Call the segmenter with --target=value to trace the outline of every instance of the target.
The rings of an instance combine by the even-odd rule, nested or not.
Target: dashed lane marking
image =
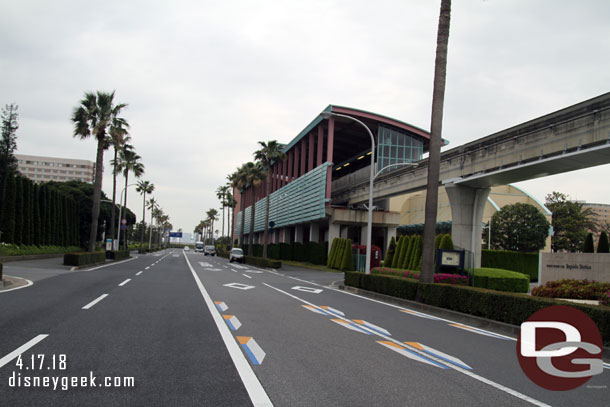
[[[99,297],[86,305],[83,307],[81,308],[84,309],[89,309],[108,296],[110,294],[104,294]]]
[[[118,286],[121,287],[125,285],[130,281],[132,280],[130,279],[126,279],[126,280],[119,284]]]
[[[47,334],[40,334],[29,341],[12,352],[0,359],[0,368],[7,364],[20,355],[37,344],[44,339],[50,335]]]

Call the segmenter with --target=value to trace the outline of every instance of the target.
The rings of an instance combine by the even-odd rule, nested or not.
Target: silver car
[[[232,248],[230,252],[229,257],[229,261],[231,262],[236,261],[242,263],[244,262],[244,254],[242,249],[240,248]]]
[[[204,249],[204,255],[207,256],[207,255],[216,256],[216,250],[215,246],[211,245],[206,245]]]

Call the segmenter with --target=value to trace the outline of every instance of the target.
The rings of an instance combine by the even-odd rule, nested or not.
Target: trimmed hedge
[[[455,285],[420,283],[415,280],[397,277],[353,272],[345,272],[345,285],[409,300],[414,301],[419,287],[422,303],[485,318],[518,326],[529,318],[535,312],[550,305],[569,305],[586,313],[596,324],[600,331],[605,346],[610,346],[610,307],[568,303],[553,299],[534,297],[523,294],[501,292],[478,288]]]
[[[248,256],[244,256],[245,262],[245,264],[250,264],[256,266],[263,267],[276,268],[280,268],[281,266],[281,262],[277,260],[270,259],[266,259],[261,257]]]
[[[3,265],[4,264],[0,263],[0,281],[2,280],[3,276]]]
[[[488,250],[482,250],[481,266],[485,268],[496,268],[514,271],[524,274],[529,275],[531,282],[538,282],[539,255],[536,253],[526,253],[510,251]]]
[[[75,266],[80,266],[99,263],[104,263],[106,259],[106,253],[102,251],[103,252],[86,252],[68,253],[64,255],[64,265]]]
[[[512,271],[488,268],[480,268],[474,270],[474,286],[477,287],[491,289],[500,291],[504,291],[520,293],[527,293],[529,290],[529,277],[524,274]]]
[[[109,251],[108,254],[109,252],[108,258],[112,260],[119,260],[126,259],[130,257],[130,251],[128,250],[121,250],[119,251]]]
[[[598,282],[585,280],[565,279],[550,281],[543,285],[534,288],[531,294],[534,296],[554,298],[562,298],[590,300],[599,300],[610,291],[610,282]]]

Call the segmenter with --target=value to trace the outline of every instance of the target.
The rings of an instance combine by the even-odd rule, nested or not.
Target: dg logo
[[[599,330],[595,324],[584,312],[568,306],[551,306],[534,313],[527,321],[522,324],[517,346],[517,353],[520,366],[529,379],[538,385],[548,390],[564,391],[573,389],[585,384],[592,376],[603,373],[602,348],[602,340]]]

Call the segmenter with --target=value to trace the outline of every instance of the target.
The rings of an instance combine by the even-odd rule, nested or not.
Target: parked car
[[[211,245],[206,245],[204,249],[204,255],[208,255],[216,256],[216,250],[215,246]]]
[[[189,246],[185,246],[184,249],[184,251],[189,251],[190,250]]]
[[[229,260],[232,264],[233,261],[238,261],[236,262],[243,263],[244,261],[244,254],[242,249],[240,248],[232,248],[229,254]]]

